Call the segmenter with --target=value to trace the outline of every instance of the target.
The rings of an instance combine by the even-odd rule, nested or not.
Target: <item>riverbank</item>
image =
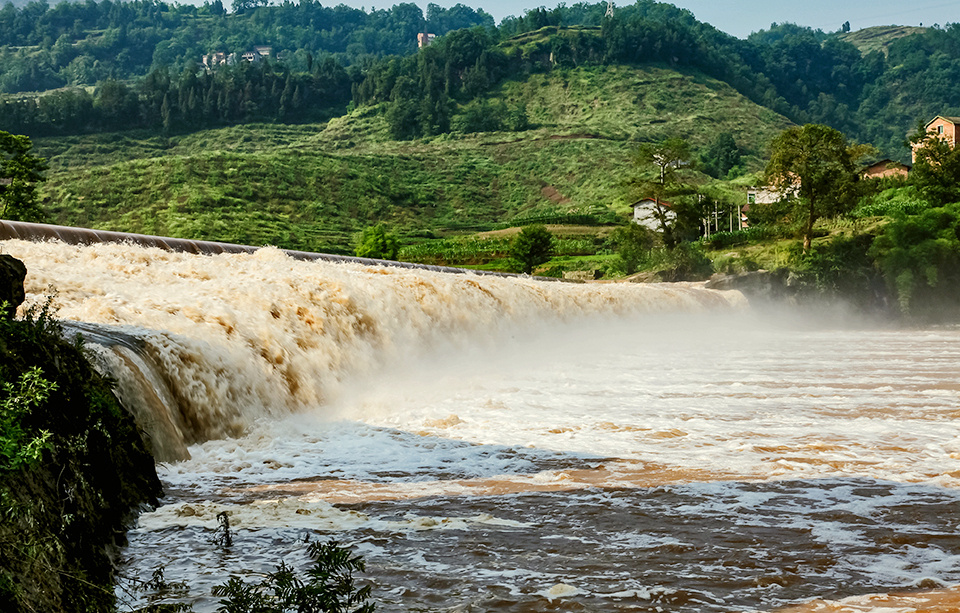
[[[130,414],[117,401],[108,382],[92,369],[78,344],[63,340],[60,328],[49,306],[30,310],[17,320],[11,316],[23,294],[23,281],[13,257],[0,255],[5,265],[0,301],[13,305],[0,315],[0,379],[3,383],[0,440],[0,610],[11,613],[39,611],[51,613],[115,611],[113,557],[126,538],[125,531],[142,508],[155,505],[162,491],[153,460]]]

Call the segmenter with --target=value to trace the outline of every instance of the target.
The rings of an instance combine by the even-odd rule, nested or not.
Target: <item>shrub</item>
[[[930,207],[913,186],[888,189],[866,199],[851,212],[851,216],[855,218],[863,218],[867,217],[915,215]]]
[[[511,258],[514,262],[515,269],[526,274],[531,274],[535,268],[549,260],[554,248],[554,237],[543,225],[525,227],[516,237],[511,247],[510,254]]]
[[[869,255],[875,259],[889,286],[896,296],[901,312],[908,315],[916,314],[915,307],[922,304],[928,316],[941,316],[950,311],[955,311],[960,283],[960,203],[940,208],[927,209],[916,215],[909,215],[892,221],[884,227],[884,233],[876,238],[870,248]]]
[[[365,228],[357,239],[355,252],[358,257],[378,259],[396,260],[398,252],[398,246],[396,238],[393,234],[388,232],[384,224],[382,224]]]
[[[228,582],[214,588],[214,594],[221,597],[218,613],[285,613],[294,611],[302,613],[372,613],[375,605],[366,602],[370,595],[371,589],[370,585],[359,588],[354,583],[353,572],[363,572],[365,565],[361,557],[351,555],[351,551],[335,542],[324,543],[314,542],[309,545],[308,552],[314,563],[307,571],[305,576],[301,576],[283,562],[260,583],[249,584],[234,576]]]
[[[50,448],[50,430],[40,430],[36,435],[29,435],[23,429],[22,418],[35,408],[43,404],[57,387],[56,383],[43,378],[40,367],[32,367],[19,378],[17,385],[7,382],[2,384],[3,394],[0,398],[0,472],[17,470],[20,466],[37,462],[43,450]]]
[[[629,275],[636,272],[641,262],[650,252],[657,240],[654,231],[635,223],[616,229],[610,240],[614,245],[618,257],[617,266],[622,274]]]
[[[767,226],[755,226],[747,229],[735,231],[724,231],[715,233],[708,237],[702,238],[700,242],[711,249],[723,249],[734,246],[757,241],[770,237],[773,233]]]
[[[663,281],[694,281],[706,279],[713,273],[713,264],[703,251],[701,246],[696,243],[680,243],[673,249],[662,252],[663,257],[662,268],[658,271]]]

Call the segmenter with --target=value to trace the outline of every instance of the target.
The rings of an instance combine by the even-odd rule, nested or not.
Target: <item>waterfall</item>
[[[117,393],[136,414],[160,460],[187,459],[189,444],[240,434],[254,420],[320,406],[336,397],[345,377],[369,373],[439,342],[471,342],[519,324],[593,316],[741,308],[746,302],[740,293],[708,290],[693,284],[580,284],[546,283],[530,278],[485,276],[301,259],[273,248],[207,255],[178,252],[126,243],[104,243],[84,245],[6,239],[0,248],[28,265],[26,308],[53,293],[58,317],[69,322],[68,332],[83,335],[101,368],[117,380]]]

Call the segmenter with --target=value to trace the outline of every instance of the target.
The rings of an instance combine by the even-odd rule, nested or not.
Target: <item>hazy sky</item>
[[[737,1],[721,0],[679,0],[672,3],[693,13],[697,19],[711,24],[721,30],[742,38],[754,31],[766,28],[773,22],[790,22],[830,31],[838,30],[845,21],[849,21],[853,30],[876,25],[929,25],[960,22],[960,1],[928,0],[746,0]],[[459,0],[460,3],[476,8],[482,8],[498,21],[509,15],[522,15],[525,10],[541,6],[554,9],[559,0],[548,2],[533,0],[510,1],[506,0]],[[399,0],[341,0],[350,6],[382,9],[397,4]],[[458,0],[433,0],[436,4],[447,7],[457,4]],[[425,10],[430,0],[414,0]],[[320,0],[323,5],[338,4],[340,0],[333,2]],[[615,5],[629,5],[633,1],[622,0]],[[569,6],[578,0],[567,0]]]

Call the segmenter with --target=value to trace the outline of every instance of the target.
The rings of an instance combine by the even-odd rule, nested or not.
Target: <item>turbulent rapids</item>
[[[120,244],[74,245],[7,240],[0,247],[27,263],[29,299],[37,305],[52,291],[70,333],[81,333],[166,462],[159,467],[168,493],[163,506],[142,516],[123,557],[126,574],[146,578],[163,563],[167,579],[190,584],[188,600],[201,612],[217,608],[210,589],[232,573],[254,578],[280,563],[305,564],[304,539],[337,538],[364,556],[380,611],[957,611],[960,576],[960,329],[897,330],[764,312],[747,306],[742,296],[688,285],[569,284],[296,259],[276,249],[202,255]],[[221,512],[237,531],[232,549],[210,543]]]
[[[591,314],[702,308],[741,304],[741,296],[688,288],[578,286],[364,266],[355,264],[297,261],[275,249],[203,256],[111,243],[72,247],[58,242],[7,241],[4,249],[28,263],[27,293],[39,301],[49,288],[55,288],[61,318],[102,327],[78,326],[71,328],[98,342],[99,361],[120,383],[120,390],[132,406],[148,406],[141,420],[154,440],[161,459],[185,459],[186,445],[240,433],[257,416],[284,414],[329,403],[344,376],[356,376],[440,341],[459,343],[479,333],[491,334],[504,326],[548,317],[561,319]]]

